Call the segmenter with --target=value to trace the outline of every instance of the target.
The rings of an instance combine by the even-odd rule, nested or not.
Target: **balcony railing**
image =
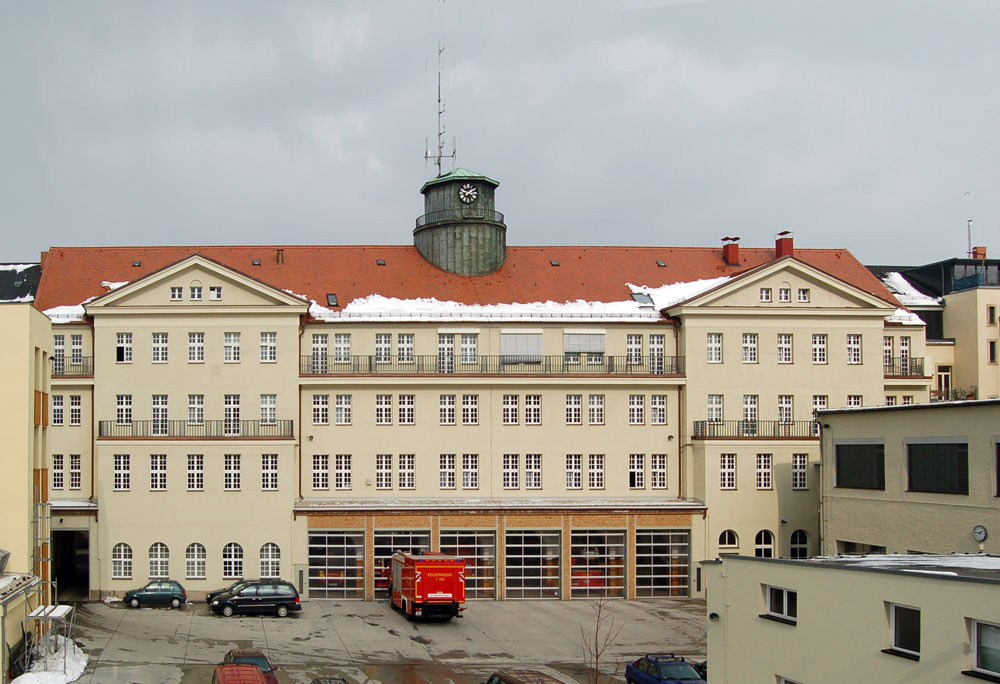
[[[507,355],[464,358],[460,355],[422,355],[406,357],[351,356],[338,359],[334,356],[314,355],[300,357],[300,374],[305,376],[366,375],[507,375],[622,375],[639,376],[662,375],[682,375],[684,371],[684,357],[651,355],[643,356],[600,356],[588,358],[585,352],[576,356]]]
[[[50,359],[51,367],[51,373],[53,377],[82,376],[93,376],[93,357],[72,357],[68,358],[55,356]]]
[[[924,359],[921,357],[895,357],[890,360],[884,360],[884,376],[909,377],[913,376],[920,377],[924,377]]]
[[[759,439],[782,438],[817,438],[819,434],[819,424],[815,421],[793,421],[787,422],[773,421],[725,420],[723,421],[694,421],[694,438],[699,439],[722,438],[755,438]]]
[[[99,438],[122,438],[145,439],[170,438],[206,439],[261,438],[290,438],[294,436],[294,420],[279,420],[272,422],[263,422],[259,420],[207,420],[200,423],[191,423],[181,420],[138,420],[124,423],[112,420],[99,422]]]
[[[461,207],[459,208],[442,210],[425,214],[416,219],[416,228],[435,223],[445,221],[474,220],[480,220],[502,224],[505,216],[499,212],[476,207]]]

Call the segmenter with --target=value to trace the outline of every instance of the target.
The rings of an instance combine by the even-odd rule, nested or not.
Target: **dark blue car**
[[[704,681],[690,664],[682,657],[671,654],[649,654],[626,666],[625,677],[628,684],[673,684],[677,682],[684,682],[690,684]]]

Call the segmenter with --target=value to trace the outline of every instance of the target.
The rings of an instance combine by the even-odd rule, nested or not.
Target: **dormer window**
[[[222,286],[209,286],[209,300],[222,300]]]
[[[772,302],[772,288],[760,288],[759,295],[759,301],[764,302]]]
[[[194,301],[198,301],[202,300],[202,286],[190,286],[190,299]]]
[[[779,302],[791,302],[791,288],[780,288],[778,292],[779,296]]]
[[[170,301],[178,301],[182,300],[183,294],[183,287],[170,287]]]

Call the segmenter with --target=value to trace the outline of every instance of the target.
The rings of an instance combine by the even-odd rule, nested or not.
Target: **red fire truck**
[[[389,583],[390,599],[393,607],[400,609],[408,618],[419,617],[425,618],[438,617],[445,618],[460,617],[465,608],[465,560],[435,552],[416,554],[405,552],[396,552],[391,559]]]

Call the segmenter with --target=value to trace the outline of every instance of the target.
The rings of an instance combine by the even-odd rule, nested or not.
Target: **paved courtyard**
[[[80,683],[169,684],[210,681],[213,667],[233,647],[260,647],[280,669],[277,673],[280,684],[308,684],[314,676],[342,676],[353,684],[382,683],[479,684],[494,670],[513,667],[543,668],[568,681],[586,682],[581,627],[592,633],[595,626],[594,601],[532,601],[470,602],[464,618],[442,623],[410,622],[383,603],[315,601],[306,602],[301,612],[284,619],[269,617],[221,617],[213,615],[202,601],[177,610],[149,608],[134,610],[120,604],[78,603],[75,638],[91,659]],[[604,626],[621,625],[619,636],[602,659],[609,674],[616,665],[642,653],[670,651],[702,659],[705,652],[704,601],[693,599],[606,602]]]

